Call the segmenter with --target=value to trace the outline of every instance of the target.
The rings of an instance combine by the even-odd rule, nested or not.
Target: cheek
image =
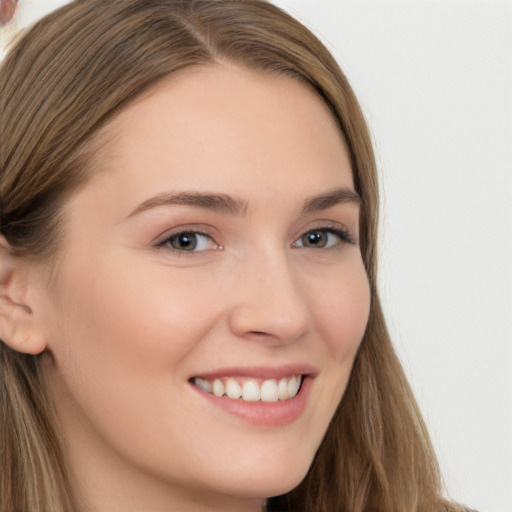
[[[354,358],[365,331],[368,319],[370,306],[370,296],[369,285],[365,270],[362,263],[343,270],[337,278],[333,276],[323,293],[318,289],[314,296],[319,297],[316,307],[317,328],[326,342],[330,354],[337,362],[341,363],[347,358]]]
[[[118,253],[107,261],[83,268],[95,268],[94,274],[82,275],[75,267],[66,274],[66,291],[60,298],[55,317],[52,350],[65,383],[86,414],[100,423],[117,419],[108,412],[113,403],[119,413],[117,417],[129,420],[134,414],[155,415],[151,404],[167,404],[169,389],[174,384],[181,386],[190,375],[190,355],[207,335],[218,316],[219,300],[214,286],[205,286],[203,279],[190,279],[190,274],[185,272],[172,272],[167,268],[136,265],[132,259],[123,259]],[[105,428],[115,431],[115,424]],[[154,397],[154,401],[148,401],[148,396]]]
[[[140,451],[150,453],[157,461],[159,449],[145,444],[145,439],[150,439],[157,424],[168,433],[183,423],[181,415],[187,404],[175,407],[176,392],[182,389],[187,375],[187,357],[196,347],[210,328],[215,316],[213,309],[214,300],[205,298],[204,289],[200,303],[199,285],[179,273],[174,273],[172,281],[166,271],[155,275],[140,267],[136,273],[131,262],[124,265],[122,258],[113,258],[118,262],[114,265],[96,265],[94,275],[82,275],[76,270],[67,274],[66,287],[55,309],[51,347],[65,392],[59,395],[62,413],[74,431],[81,431],[82,425],[91,424],[110,444],[128,455]],[[126,429],[126,424],[138,427]]]
[[[355,358],[367,325],[370,306],[370,293],[368,279],[362,261],[358,264],[352,265],[339,274],[337,280],[334,276],[324,288],[324,293],[317,289],[315,296],[320,298],[316,303],[316,324],[317,330],[323,340],[324,359],[328,362],[323,378],[325,387],[334,391],[321,399],[325,402],[325,409],[332,415],[337,407],[345,391]]]
[[[122,339],[122,345],[117,348],[139,345],[146,349],[152,346],[162,349],[167,346],[179,351],[189,337],[184,335],[195,328],[200,329],[197,313],[199,308],[204,312],[205,304],[199,302],[200,296],[197,292],[198,284],[190,281],[185,274],[173,273],[165,269],[157,272],[129,259],[114,255],[105,262],[96,265],[94,275],[82,275],[78,272],[70,272],[71,276],[66,287],[68,293],[62,302],[63,307],[74,309],[79,315],[74,315],[76,323],[81,324],[88,330],[96,331],[96,335],[104,338],[101,343],[116,345]],[[203,297],[205,289],[202,285]]]

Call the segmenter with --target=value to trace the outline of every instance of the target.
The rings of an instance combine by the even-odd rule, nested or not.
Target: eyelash
[[[196,254],[203,252],[194,250],[190,251],[177,249],[170,246],[171,241],[175,238],[185,234],[194,235],[199,235],[207,237],[213,241],[212,235],[207,232],[195,229],[185,229],[170,234],[155,243],[155,247],[159,249],[169,249],[176,254],[180,256]],[[294,247],[297,242],[310,233],[325,233],[334,235],[338,237],[340,242],[352,245],[356,245],[356,242],[349,233],[348,231],[342,229],[330,227],[321,227],[308,230],[304,233],[294,242]],[[336,248],[334,247],[319,247],[325,250]],[[216,249],[222,249],[222,246],[218,245]],[[313,247],[303,247],[314,249]]]
[[[213,240],[213,239],[210,233],[196,229],[184,229],[165,236],[162,240],[160,240],[155,243],[155,247],[159,249],[168,249],[180,256],[185,255],[197,254],[204,251],[192,251],[180,250],[175,248],[170,245],[173,239],[185,234],[194,235],[201,235]],[[222,248],[219,245],[218,248]]]
[[[316,228],[309,230],[300,236],[298,240],[302,239],[302,238],[311,233],[324,233],[331,234],[337,236],[342,243],[346,243],[351,245],[355,245],[355,240],[351,236],[348,231],[339,228],[327,227],[319,227],[321,228]],[[333,247],[322,247],[319,249],[329,249]]]

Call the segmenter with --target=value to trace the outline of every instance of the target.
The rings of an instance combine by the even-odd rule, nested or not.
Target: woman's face
[[[335,122],[318,96],[304,85],[288,77],[268,76],[230,67],[214,66],[190,70],[160,86],[153,94],[124,110],[108,129],[111,136],[94,178],[65,206],[65,235],[55,291],[44,296],[39,309],[46,340],[54,362],[46,369],[65,434],[70,463],[84,497],[110,511],[123,499],[135,510],[168,510],[169,503],[194,503],[191,510],[202,510],[201,501],[228,511],[229,499],[237,500],[236,511],[260,507],[262,498],[289,491],[303,479],[343,394],[369,316],[369,288],[358,244],[359,209],[348,156]]]

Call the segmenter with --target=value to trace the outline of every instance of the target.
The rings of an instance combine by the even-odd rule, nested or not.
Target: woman
[[[0,508],[7,511],[168,510],[305,511],[463,511],[442,498],[438,466],[425,427],[387,335],[376,288],[376,234],[378,203],[375,163],[365,122],[351,88],[326,48],[300,24],[265,1],[89,0],[74,2],[41,20],[14,48],[1,69],[3,139],[1,159],[1,405],[2,478]]]

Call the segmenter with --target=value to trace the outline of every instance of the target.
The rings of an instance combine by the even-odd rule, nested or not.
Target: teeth
[[[300,378],[295,376],[293,377],[292,377],[288,383],[288,391],[290,398],[292,398],[296,396],[300,387]]]
[[[269,379],[264,381],[259,384],[256,380],[252,379],[245,381],[242,386],[235,378],[228,378],[224,380],[218,378],[213,380],[213,382],[200,378],[196,378],[192,381],[198,388],[208,393],[211,393],[218,397],[226,396],[231,399],[241,399],[245,401],[252,402],[260,401],[267,402],[272,402],[288,400],[296,396],[300,388],[302,380],[302,376],[296,375],[288,378],[283,378],[278,381],[274,379]]]
[[[278,396],[279,400],[285,400],[289,398],[290,396],[288,392],[288,381],[286,378],[282,378],[279,382],[278,387]]]
[[[240,398],[242,395],[242,390],[239,384],[233,379],[228,379],[227,383],[226,384],[226,394],[229,398],[236,399]]]
[[[260,390],[257,384],[254,380],[249,380],[244,383],[242,391],[242,396],[243,400],[247,401],[251,401],[251,402],[260,400]]]
[[[213,388],[211,383],[208,381],[203,379],[197,378],[196,377],[195,382],[196,386],[205,391],[209,393],[213,393]]]
[[[215,379],[213,383],[213,394],[218,397],[222,397],[224,395],[225,389],[223,382],[219,379]]]
[[[274,402],[278,400],[278,390],[277,386],[276,381],[272,379],[273,380],[266,380],[261,387],[261,400],[265,402]]]

